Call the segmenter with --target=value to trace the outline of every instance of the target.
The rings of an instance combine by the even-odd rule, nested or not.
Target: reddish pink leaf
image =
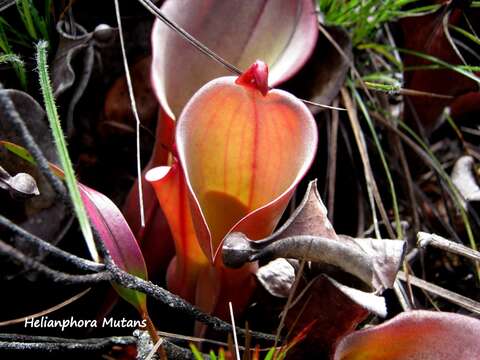
[[[268,1],[218,0],[202,1],[166,0],[161,9],[163,14],[175,22],[216,53],[243,71],[257,59],[262,59],[271,67],[270,85],[274,86],[288,79],[300,69],[313,51],[318,35],[318,26],[317,15],[311,0],[282,0]],[[185,104],[198,89],[207,82],[222,75],[230,75],[226,69],[200,52],[161,22],[156,21],[152,34],[153,59],[152,68],[152,78],[156,94],[164,110],[172,117],[178,117]]]
[[[478,338],[480,331],[480,321],[470,317],[452,313],[425,311],[410,311],[399,315],[383,324],[352,333],[343,339],[336,348],[334,359],[339,360],[433,360],[471,360],[480,358],[480,342]]]
[[[106,196],[84,185],[79,184],[81,195],[92,225],[96,230],[116,265],[127,272],[140,278],[147,279],[147,272],[144,260],[138,244],[122,214],[113,202]],[[142,314],[147,312],[146,305],[146,295],[142,293],[115,285],[113,284],[119,295],[138,309]]]

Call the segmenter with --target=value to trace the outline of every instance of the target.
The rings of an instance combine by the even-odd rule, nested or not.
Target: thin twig
[[[105,352],[115,347],[123,347],[131,345],[139,345],[138,339],[134,336],[115,336],[102,338],[74,339],[56,337],[23,335],[19,334],[0,334],[0,350],[12,352],[19,352],[52,353],[56,352],[73,353],[94,353]],[[183,360],[194,359],[190,351],[172,343],[172,342],[165,340],[163,346],[169,360]]]
[[[374,178],[368,154],[364,137],[358,119],[355,109],[354,109],[352,100],[348,92],[344,87],[341,90],[342,97],[345,103],[358,148],[364,169],[365,177],[367,188],[371,190],[380,214],[390,238],[395,238],[395,235],[389,221],[388,216],[382,201],[375,178]],[[375,206],[373,205],[372,214],[375,219]],[[376,229],[377,238],[380,232]],[[377,228],[379,224],[375,224]]]
[[[412,215],[413,223],[413,228],[416,233],[419,229],[420,223],[419,216],[417,207],[417,203],[414,190],[412,177],[410,169],[403,145],[400,140],[398,134],[394,133],[392,136],[393,145],[398,155],[399,160],[406,183],[408,197],[410,201],[410,206]]]
[[[332,110],[342,111],[346,111],[346,109],[341,107],[328,105],[322,104],[308,100],[304,99],[299,99],[305,104],[319,107]]]
[[[151,360],[155,355],[160,348],[161,345],[163,344],[164,340],[163,338],[159,338],[154,345],[149,353],[145,359],[146,360]]]
[[[0,226],[10,230],[18,236],[13,238],[16,243],[27,243],[44,252],[76,267],[81,270],[90,271],[101,271],[105,269],[104,265],[85,259],[69,253],[45,241],[26,231],[6,218],[2,215],[0,215]]]
[[[15,0],[0,0],[0,12],[4,11],[5,10],[9,7],[15,4]]]
[[[122,54],[123,62],[128,90],[131,104],[131,108],[135,118],[136,124],[135,133],[136,131],[136,143],[137,179],[139,199],[140,219],[141,227],[145,227],[145,217],[143,196],[142,181],[141,182],[142,172],[140,154],[140,120],[137,109],[135,97],[126,53],[121,19],[119,1],[115,0],[115,8]]]
[[[453,242],[435,234],[431,234],[424,232],[419,232],[417,235],[418,242],[417,243],[419,247],[424,248],[428,246],[432,246],[453,253],[464,256],[470,259],[475,261],[480,262],[480,252],[472,249],[461,244]]]
[[[89,292],[92,288],[87,288],[87,289],[66,300],[61,303],[39,312],[26,316],[10,320],[0,322],[0,326],[6,326],[24,322],[25,320],[38,318],[54,312],[76,301],[82,297]]]
[[[236,328],[234,314],[232,304],[230,300],[229,302],[229,309],[231,320],[233,331],[233,335],[235,347],[236,360],[241,360],[240,355],[239,349],[238,340],[236,332]]]
[[[408,279],[412,285],[422,289],[430,293],[438,296],[443,298],[476,314],[480,314],[480,303],[469,298],[448,290],[436,285],[411,275],[406,275],[403,271],[399,271],[397,277],[399,279],[405,282]]]
[[[412,309],[411,299],[409,298],[402,285],[397,279],[394,283],[393,289],[401,306],[404,311],[408,311]]]
[[[83,339],[70,339],[55,337],[37,336],[33,336],[14,334],[0,334],[0,349],[5,350],[25,352],[23,351],[48,352],[69,352],[74,351],[93,352],[97,352],[110,349],[114,346],[123,346],[135,344],[135,339],[133,336],[101,338]]]
[[[74,275],[54,270],[47,266],[25,255],[21,252],[11,246],[0,240],[0,255],[8,256],[8,260],[13,260],[21,264],[22,267],[26,270],[33,270],[53,281],[59,283],[71,285],[97,283],[111,280],[111,274],[107,272],[99,272],[91,274]]]
[[[376,238],[381,238],[379,224],[376,211],[375,203],[373,195],[372,185],[368,163],[369,165],[368,158],[363,150],[365,149],[364,139],[363,134],[360,130],[360,127],[358,123],[358,119],[356,117],[356,111],[353,107],[352,101],[347,91],[343,88],[341,91],[344,103],[347,108],[352,130],[354,134],[354,136],[362,161],[367,192],[368,197],[372,213],[372,220]]]
[[[331,130],[329,136],[328,168],[328,199],[327,203],[328,209],[328,217],[333,224],[334,214],[335,191],[336,179],[337,153],[338,139],[339,117],[338,112],[332,112],[331,123]],[[335,107],[338,103],[338,99],[334,101]]]

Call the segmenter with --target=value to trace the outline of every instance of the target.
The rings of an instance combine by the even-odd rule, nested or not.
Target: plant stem
[[[146,320],[146,327],[149,334],[152,340],[153,344],[156,344],[159,340],[160,342],[160,338],[158,334],[155,326],[152,321],[147,312],[143,312],[141,315],[144,320]]]

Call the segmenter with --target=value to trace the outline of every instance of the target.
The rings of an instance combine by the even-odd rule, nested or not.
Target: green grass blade
[[[0,39],[0,48],[5,49],[6,47],[10,47],[10,43],[12,44],[14,43],[22,46],[28,48],[30,47],[29,41],[29,37],[25,35],[21,32],[16,30],[2,17],[0,17],[0,31],[2,34],[2,39]],[[12,36],[7,37],[7,33]],[[13,52],[9,51],[3,50],[6,52]]]
[[[1,16],[0,18],[0,48],[3,52],[8,53],[12,52],[10,46],[8,39],[6,35],[5,29],[8,25],[8,24]]]
[[[373,122],[370,116],[366,106],[359,94],[351,82],[350,83],[350,88],[357,102],[370,130],[373,139],[379,155],[381,160],[382,165],[384,169],[389,187],[390,193],[392,200],[392,204],[394,215],[395,222],[396,226],[396,234],[398,239],[403,239],[403,232],[400,219],[400,215],[396,191],[391,173],[382,147],[374,127]]]
[[[461,66],[457,66],[453,65],[433,56],[419,52],[407,49],[390,47],[392,50],[395,49],[401,52],[421,58],[429,61],[432,63],[443,67],[456,72],[474,81],[480,85],[480,78],[472,72],[467,70],[467,68]]]
[[[475,44],[480,45],[480,40],[478,37],[463,29],[453,25],[449,25],[449,27],[467,38],[468,39],[474,42]]]
[[[31,4],[31,0],[18,0],[17,5],[18,5],[18,9],[22,22],[23,22],[26,29],[32,39],[37,40],[38,40],[38,36],[35,28],[34,21],[32,16],[31,9],[34,6]]]
[[[60,158],[60,162],[65,174],[65,180],[73,205],[77,217],[88,248],[94,260],[98,261],[99,257],[97,251],[94,241],[91,226],[83,203],[81,197],[73,168],[68,152],[66,143],[60,122],[54,98],[48,71],[47,54],[48,43],[45,41],[40,41],[37,46],[37,64],[41,89],[49,122],[56,147]]]
[[[190,343],[190,348],[195,359],[196,360],[204,360],[204,358],[203,356],[194,344]]]
[[[404,11],[401,10],[408,4],[420,2],[417,0],[360,0],[340,1],[318,0],[318,4],[327,25],[336,25],[348,29],[355,47],[373,36],[376,30],[386,23],[394,20],[402,16],[406,16],[417,12],[415,8]]]
[[[34,4],[30,4],[30,7],[31,15],[34,27],[40,32],[41,37],[43,37],[43,40],[47,40],[48,41],[49,36],[48,32],[48,28],[45,19],[41,17],[38,11],[33,5]]]
[[[274,347],[272,347],[268,352],[265,357],[264,360],[273,360],[273,359],[275,352],[276,348]]]

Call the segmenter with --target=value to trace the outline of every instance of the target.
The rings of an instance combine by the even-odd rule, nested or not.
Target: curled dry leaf
[[[295,280],[295,267],[287,260],[283,258],[278,258],[259,268],[256,273],[256,277],[262,285],[271,295],[282,298],[288,297]],[[362,291],[341,284],[332,278],[326,275],[319,275],[326,277],[340,291],[358,304],[362,306],[367,310],[381,317],[385,317],[387,314],[385,299],[372,293]],[[309,286],[308,284],[304,292]],[[295,301],[299,301],[300,297]]]
[[[285,0],[248,2],[240,0],[229,1],[219,0],[207,1],[167,0],[161,8],[163,14],[176,23],[213,51],[242,71],[246,69],[257,59],[263,59],[270,67],[269,85],[274,86],[288,79],[300,69],[312,52],[318,36],[317,18],[312,0]],[[215,78],[229,74],[225,68],[204,55],[157,19],[152,34],[153,61],[152,68],[152,77],[155,91],[161,105],[170,117],[175,118],[179,116],[181,111],[188,100],[202,85]]]
[[[480,201],[480,188],[478,184],[474,171],[474,161],[473,157],[469,156],[462,156],[456,161],[452,171],[451,177],[453,183],[457,188],[463,198],[464,202],[464,207],[466,206],[465,202],[476,202]]]
[[[326,238],[334,239],[338,238],[327,216],[327,211],[318,193],[315,181],[309,183],[305,196],[300,204],[284,225],[273,234],[265,239],[252,242],[242,233],[231,233],[225,238],[222,249],[222,255],[224,263],[228,266],[233,267],[237,267],[242,266],[245,262],[252,261],[251,257],[259,253],[263,249],[273,244],[281,237],[290,237],[298,235],[317,236],[322,236]]]
[[[268,245],[260,248],[261,244],[256,243],[250,247],[251,240],[241,233],[234,233],[229,237],[224,249],[228,247],[229,251],[237,247],[240,242],[244,243],[243,248],[248,248],[250,253],[247,259],[247,262],[272,258],[291,258],[325,264],[331,265],[339,268],[357,277],[369,285],[373,287],[374,268],[372,260],[367,253],[363,251],[358,245],[349,241],[334,241],[325,237],[300,235],[284,238],[282,237]]]
[[[480,358],[480,343],[477,338],[480,331],[480,320],[452,313],[425,311],[410,311],[399,315],[383,324],[352,333],[340,341],[335,351],[334,360],[360,360],[364,359],[375,360],[471,360]]]
[[[281,258],[294,258],[333,266],[353,275],[360,279],[377,292],[392,287],[403,257],[406,242],[398,240],[356,239],[346,236],[338,236],[328,220],[325,207],[316,189],[316,181],[310,183],[303,201],[294,213],[284,225],[271,236],[260,241],[252,242],[242,233],[233,233],[227,236],[224,243],[222,252],[224,261],[228,266],[240,266],[247,262],[264,259]]]
[[[406,242],[402,240],[388,239],[356,238],[351,238],[344,235],[340,235],[340,238],[347,240],[348,239],[355,243],[371,258],[373,270],[373,275],[372,282],[373,288],[380,292],[388,288],[392,288],[398,271],[402,263],[406,248]]]
[[[300,235],[319,236],[328,238],[333,240],[338,239],[338,237],[334,229],[327,216],[327,210],[318,192],[317,185],[317,180],[313,180],[308,185],[305,195],[300,204],[285,224],[266,240],[271,242],[275,241],[281,237],[287,237]]]

